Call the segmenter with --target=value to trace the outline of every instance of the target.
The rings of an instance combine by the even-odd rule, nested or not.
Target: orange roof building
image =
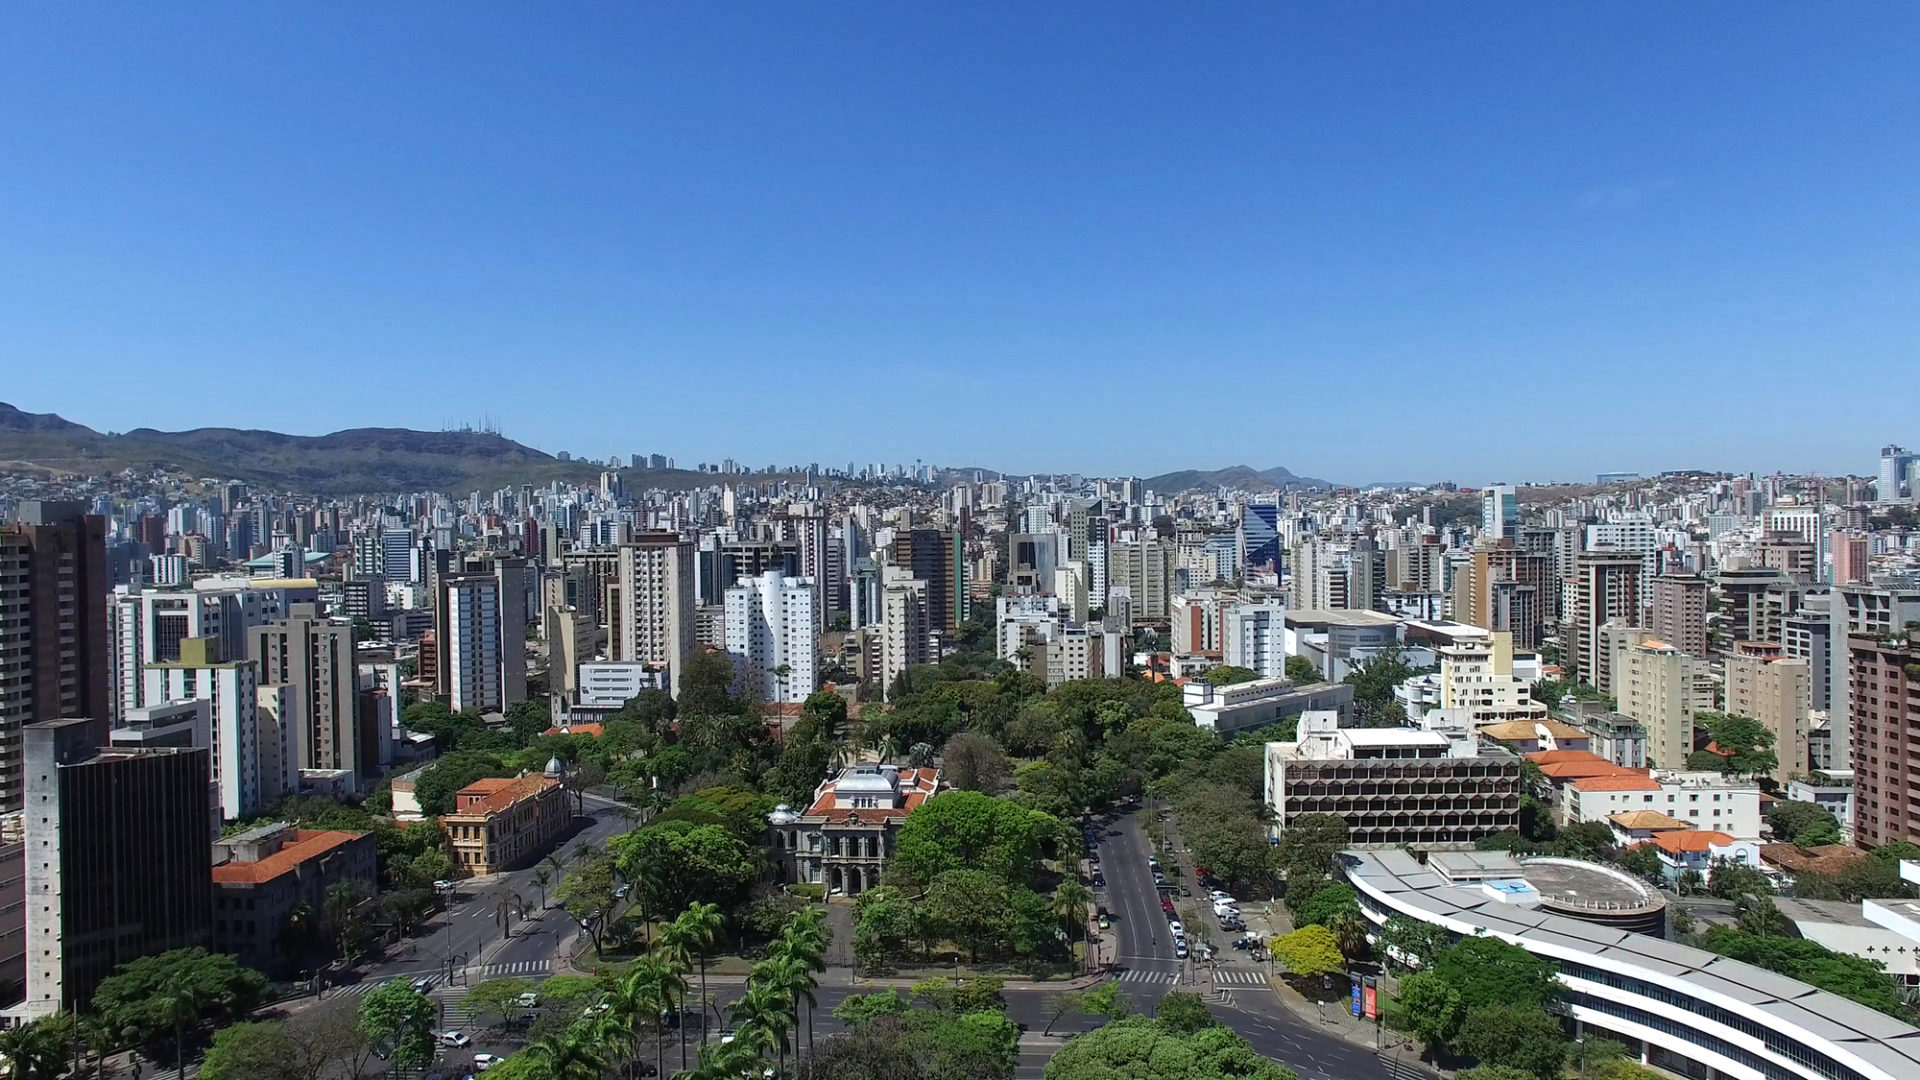
[[[479,876],[526,865],[541,855],[570,828],[572,817],[569,797],[559,778],[559,762],[551,762],[547,774],[526,774],[513,778],[483,778],[455,792],[455,812],[439,818],[451,844],[456,865],[465,874]]]
[[[1729,845],[1736,842],[1736,838],[1727,833],[1710,830],[1683,830],[1657,834],[1650,842],[1663,851],[1671,855],[1702,854],[1709,852],[1711,848]]]
[[[893,851],[895,834],[908,815],[939,792],[940,774],[938,768],[909,768],[888,764],[865,764],[848,767],[820,785],[809,808],[800,813],[782,804],[768,818],[777,869],[783,880],[824,885],[830,891],[853,895],[877,885],[886,861]]]
[[[286,823],[276,823],[220,840],[215,845],[212,871],[214,949],[235,955],[243,964],[275,976],[287,973],[289,958],[280,944],[294,909],[304,904],[313,911],[323,910],[328,892],[338,883],[348,882],[370,897],[377,886],[376,840],[371,833],[303,830]]]

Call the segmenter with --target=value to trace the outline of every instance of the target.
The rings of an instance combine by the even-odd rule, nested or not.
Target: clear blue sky
[[[1614,468],[1873,470],[1879,444],[1920,438],[1920,6],[1882,5],[1067,4],[890,4],[10,4],[0,21],[0,399],[107,429],[233,425],[306,432],[494,417],[507,434],[545,449],[771,462],[903,460],[1102,473],[1274,463],[1333,480],[1563,478]]]

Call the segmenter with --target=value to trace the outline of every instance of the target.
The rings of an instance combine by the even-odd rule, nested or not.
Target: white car
[[[473,1057],[473,1064],[475,1071],[484,1072],[489,1070],[499,1063],[502,1059],[494,1055],[486,1053],[476,1053]]]
[[[445,893],[453,891],[454,885],[451,881],[445,880],[438,880],[433,883],[433,889],[437,892]]]
[[[519,995],[514,1002],[515,1007],[525,1009],[529,1009],[537,1007],[538,1003],[538,998],[536,994],[531,992],[527,992]]]
[[[1180,921],[1176,920],[1169,921],[1169,929],[1177,940],[1184,937],[1184,926]]]
[[[435,1033],[436,1040],[443,1045],[452,1047],[461,1048],[470,1045],[471,1039],[466,1034],[455,1031],[449,1030]]]
[[[1215,890],[1209,893],[1210,898],[1217,904],[1221,903],[1234,904],[1238,901],[1228,893],[1223,890]]]

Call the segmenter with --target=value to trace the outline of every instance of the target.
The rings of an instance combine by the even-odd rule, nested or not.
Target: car
[[[1152,875],[1155,885],[1162,888],[1167,887],[1169,883],[1164,874],[1156,872]]]
[[[1107,884],[1103,874],[1096,870],[1092,875],[1092,885],[1096,887],[1103,887]]]
[[[631,885],[623,883],[615,888],[614,893],[615,899],[623,899],[631,892]]]
[[[1186,959],[1189,953],[1187,943],[1183,938],[1175,942],[1174,948],[1176,957],[1182,959]]]
[[[1184,937],[1184,925],[1177,918],[1169,921],[1169,929],[1177,937]]]
[[[452,881],[445,880],[438,880],[433,883],[433,889],[437,892],[445,893],[453,891],[455,887]]]
[[[442,1045],[459,1048],[463,1048],[471,1044],[471,1037],[456,1031],[448,1030],[434,1033],[435,1040]]]
[[[1173,913],[1175,909],[1171,897],[1162,896],[1162,907],[1163,911],[1169,914]]]
[[[422,976],[411,981],[411,989],[416,993],[425,994],[432,989],[434,979],[430,976]]]
[[[531,992],[519,994],[514,1001],[514,1006],[518,1008],[529,1009],[534,1008],[538,1006],[538,998],[536,994]]]
[[[499,1063],[502,1059],[489,1053],[476,1053],[473,1057],[473,1068],[479,1072],[484,1072],[489,1070]]]
[[[1158,871],[1161,868],[1157,857],[1153,856],[1149,856],[1148,862],[1148,866],[1150,870]]]
[[[728,1045],[735,1041],[738,1036],[737,1030],[729,1029],[724,1029],[718,1033],[719,1037],[719,1041],[721,1045]]]
[[[1110,916],[1102,912],[1097,918],[1097,924],[1100,929],[1104,930],[1110,927]]]

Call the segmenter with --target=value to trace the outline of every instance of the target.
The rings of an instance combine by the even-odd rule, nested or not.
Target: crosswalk
[[[1267,977],[1262,970],[1228,967],[1218,967],[1211,972],[1211,982],[1218,986],[1238,986],[1261,987],[1268,985]],[[1162,971],[1138,969],[1127,969],[1116,975],[1117,981],[1125,983],[1170,984],[1180,981],[1180,973],[1173,971]]]
[[[431,982],[429,996],[439,999],[445,997],[456,999],[462,996],[474,985],[492,979],[508,977],[539,978],[551,973],[553,963],[549,960],[538,960],[470,966],[461,970],[458,983],[446,985],[444,974],[440,972],[420,972],[406,973],[385,978],[367,978],[359,982],[331,989],[327,993],[331,996],[363,996],[394,978],[410,981],[416,978],[428,978]]]

